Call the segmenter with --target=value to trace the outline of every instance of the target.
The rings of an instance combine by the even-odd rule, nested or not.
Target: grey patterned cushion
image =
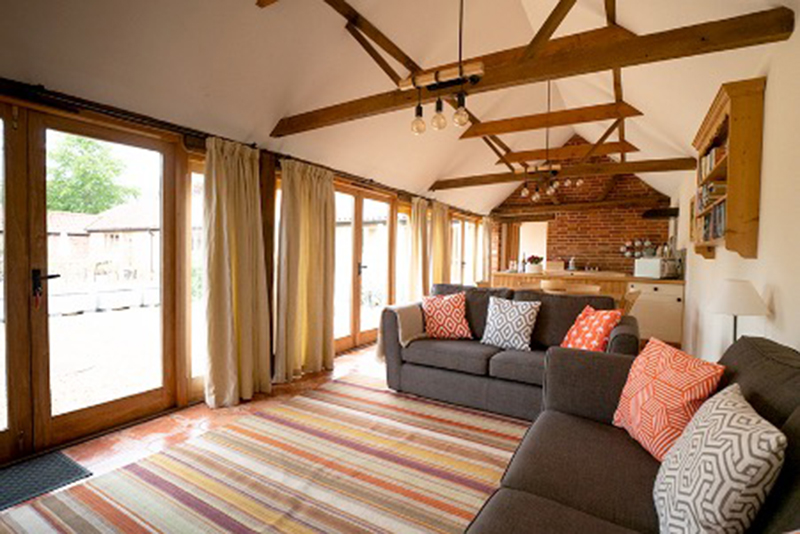
[[[743,532],[749,527],[777,478],[783,463],[787,440],[783,433],[759,415],[744,398],[738,384],[733,384],[704,403],[665,458],[659,470],[653,492],[662,532],[725,533]]]
[[[506,349],[525,351],[531,351],[530,342],[537,315],[542,302],[514,301],[495,297],[491,297],[489,302],[487,318],[482,343]]]

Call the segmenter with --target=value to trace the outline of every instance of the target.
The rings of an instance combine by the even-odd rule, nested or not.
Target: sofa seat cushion
[[[511,381],[520,382],[536,385],[543,386],[545,351],[522,351],[510,350],[497,353],[491,359],[489,365],[489,375],[493,377]]]
[[[555,411],[548,410],[543,412],[529,430],[516,452],[503,478],[502,486],[532,493],[605,520],[641,532],[658,532],[658,519],[653,499],[653,488],[660,464],[622,429]]]
[[[488,375],[489,361],[494,354],[498,353],[501,349],[473,340],[444,340],[424,339],[412,342],[402,350],[402,359],[407,362],[432,367],[457,371],[477,375]]]
[[[633,531],[533,494],[509,489],[501,488],[487,501],[479,514],[467,530],[467,534],[523,533],[540,534],[633,534]]]

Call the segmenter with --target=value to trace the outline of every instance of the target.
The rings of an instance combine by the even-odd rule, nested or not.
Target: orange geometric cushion
[[[724,366],[694,357],[653,338],[638,357],[633,362],[612,423],[624,429],[658,460],[662,461],[665,455],[677,440],[694,415],[708,397],[714,393],[724,370]]]
[[[621,321],[622,315],[622,310],[597,310],[587,305],[578,317],[562,342],[561,347],[595,351],[605,351],[612,331]]]
[[[423,297],[422,305],[427,337],[441,339],[472,339],[471,331],[466,318],[466,292],[462,292],[454,294]]]

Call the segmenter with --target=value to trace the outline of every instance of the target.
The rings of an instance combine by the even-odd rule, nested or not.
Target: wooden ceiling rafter
[[[793,11],[785,7],[777,7],[770,10],[643,35],[631,35],[621,38],[625,31],[616,26],[551,40],[536,61],[496,63],[500,58],[520,57],[512,50],[490,55],[495,63],[484,62],[486,69],[484,77],[469,88],[469,94],[475,94],[538,82],[688,57],[787,40],[794,31],[795,19]],[[398,90],[390,91],[283,118],[272,132],[273,137],[280,137],[395,111],[412,108],[416,105],[418,95]],[[437,93],[423,90],[421,96],[424,103],[435,101]],[[352,22],[361,30],[360,19]],[[324,0],[329,3],[338,3],[343,0]],[[376,44],[382,45],[365,31]]]
[[[681,158],[672,158],[636,161],[623,163],[591,163],[566,167],[557,172],[555,176],[557,179],[599,176],[668,172],[696,170],[697,160],[692,157],[683,157]],[[539,171],[531,173],[504,173],[480,175],[442,180],[438,180],[430,187],[432,191],[517,182],[541,180],[550,180],[555,177],[547,171]]]
[[[550,161],[555,163],[558,162],[581,159],[584,155],[593,145],[587,143],[576,145],[567,145],[562,147],[513,152],[505,156],[509,162],[514,163],[540,161],[544,161],[549,157]],[[613,142],[607,142],[597,148],[593,156],[603,156],[631,152],[636,152],[640,149],[626,141],[624,142],[617,141]],[[497,164],[503,163],[498,160]]]
[[[590,149],[580,159],[577,164],[580,165],[584,163],[595,154],[599,147],[603,145],[612,134],[620,128],[624,121],[624,118],[618,118],[610,125],[596,143],[594,143]]]
[[[622,81],[622,68],[616,67],[612,70],[613,86],[613,90],[616,102],[622,102],[624,97]],[[616,0],[605,0],[605,9],[608,25],[617,25],[617,5]],[[608,179],[601,193],[599,200],[606,200],[613,190],[617,183],[619,175],[611,175]],[[626,124],[623,119],[618,129],[618,138],[621,143],[627,141],[626,130]],[[624,164],[627,160],[627,153],[620,153],[620,161]]]
[[[460,139],[466,139],[488,135],[493,135],[513,133],[580,124],[643,115],[640,111],[625,102],[619,103],[609,103],[568,109],[484,122],[470,126]]]
[[[542,53],[552,36],[572,9],[577,0],[560,0],[539,29],[534,37],[522,54],[521,61],[529,61],[535,59]]]
[[[423,69],[398,46],[367,19],[364,17],[344,0],[322,0],[341,15],[346,21],[372,40],[374,43],[406,68],[410,73],[417,73]]]
[[[396,86],[401,81],[401,77],[367,39],[352,23],[348,22],[346,25],[346,29],[351,35],[361,46],[373,60],[387,75]]]
[[[556,206],[547,204],[516,207],[497,208],[491,212],[493,217],[501,217],[513,218],[563,212],[568,211],[582,211],[596,209],[603,209],[623,207],[657,207],[664,206],[669,204],[669,198],[662,195],[647,195],[645,196],[599,201],[587,201],[561,204]]]

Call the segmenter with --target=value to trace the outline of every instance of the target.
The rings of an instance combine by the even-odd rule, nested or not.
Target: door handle
[[[61,274],[52,274],[44,275],[41,269],[33,269],[31,275],[32,273],[32,296],[36,299],[40,299],[43,293],[43,280],[48,280],[53,279],[60,278]]]
[[[363,272],[363,270],[367,269],[368,266],[360,263],[358,265],[358,275],[359,277],[362,276]]]

